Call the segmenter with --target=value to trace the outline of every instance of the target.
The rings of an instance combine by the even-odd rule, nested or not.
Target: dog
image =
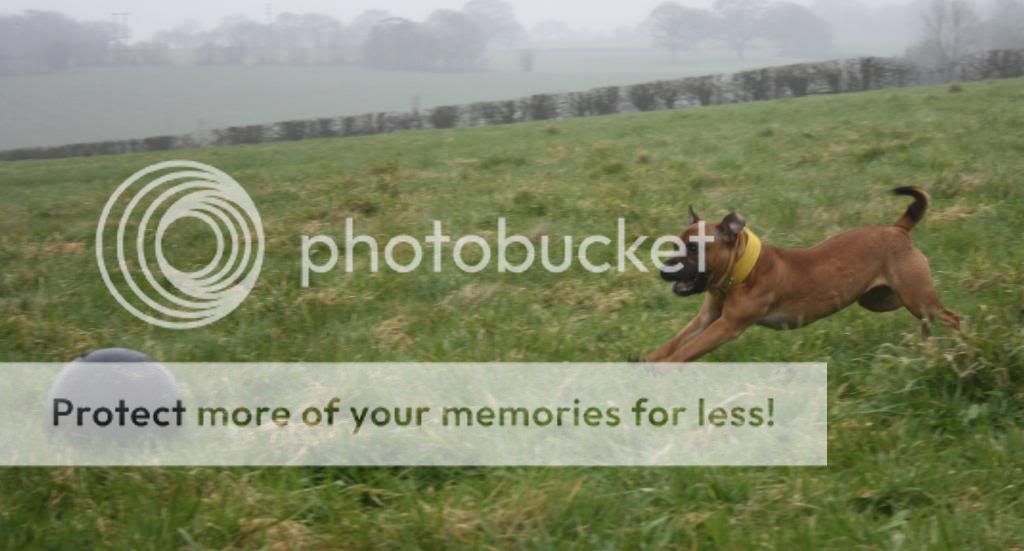
[[[911,243],[910,233],[929,207],[929,195],[917,186],[894,188],[893,194],[912,197],[914,201],[894,225],[855,228],[835,235],[809,249],[785,249],[763,244],[738,213],[732,212],[716,223],[704,223],[690,205],[689,224],[679,236],[686,248],[665,262],[660,271],[661,279],[671,283],[673,294],[683,297],[704,293],[704,302],[698,314],[674,337],[645,359],[649,362],[691,362],[736,338],[753,324],[775,329],[792,329],[802,327],[845,308],[855,302],[871,312],[888,312],[904,307],[921,321],[923,334],[928,336],[930,324],[938,320],[959,332],[960,317],[944,307],[937,297],[926,256]],[[703,271],[699,262],[698,243],[690,239],[706,231],[713,239],[705,250]]]

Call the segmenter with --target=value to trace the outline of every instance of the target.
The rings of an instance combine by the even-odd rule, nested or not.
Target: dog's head
[[[737,243],[739,234],[743,232],[746,223],[743,217],[735,212],[731,212],[719,222],[704,222],[704,240],[700,238],[701,219],[691,206],[689,210],[689,223],[680,233],[679,238],[686,247],[666,261],[660,272],[661,278],[666,281],[672,283],[672,292],[678,296],[684,297],[705,292],[710,282],[727,269]],[[699,269],[700,249],[704,246],[704,270]]]

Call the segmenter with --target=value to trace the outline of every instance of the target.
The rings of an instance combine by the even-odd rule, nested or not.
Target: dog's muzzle
[[[664,281],[672,283],[672,292],[676,295],[682,297],[703,293],[707,287],[707,274],[699,271],[696,261],[691,261],[682,256],[669,260],[660,272],[660,276]]]

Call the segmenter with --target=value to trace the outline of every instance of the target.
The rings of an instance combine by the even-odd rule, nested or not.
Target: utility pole
[[[122,27],[127,31],[127,19],[133,14],[129,12],[111,12],[112,23],[117,27],[118,33],[116,40],[127,38],[130,32],[125,32],[123,35],[120,31]]]

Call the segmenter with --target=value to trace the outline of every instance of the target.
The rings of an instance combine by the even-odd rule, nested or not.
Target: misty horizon
[[[425,19],[437,9],[461,9],[467,0],[437,0],[428,4],[409,0],[359,0],[342,4],[331,0],[293,0],[287,3],[258,0],[223,0],[213,3],[196,0],[181,0],[173,4],[152,1],[98,0],[83,2],[72,0],[6,0],[0,10],[0,15],[8,15],[25,11],[54,11],[82,20],[116,22],[127,26],[132,32],[131,40],[148,40],[157,32],[171,28],[187,20],[194,20],[205,28],[215,27],[228,17],[241,16],[254,21],[267,22],[284,13],[300,14],[309,13],[325,14],[347,23],[368,10],[384,10],[396,16],[418,21]],[[663,0],[644,0],[632,3],[608,3],[595,10],[592,2],[573,0],[554,3],[541,0],[516,0],[508,2],[515,7],[517,17],[528,27],[552,20],[563,21],[575,30],[594,32],[608,32],[625,27],[637,27]],[[905,7],[914,4],[914,0],[858,0],[857,4],[873,9],[885,6]],[[714,0],[683,0],[675,3],[688,7],[709,9]],[[796,0],[796,4],[811,6],[814,1]]]
[[[386,112],[441,113],[451,106],[660,82],[819,61],[863,57],[898,58],[928,74],[938,71],[951,81],[963,56],[989,50],[1021,48],[1024,43],[1024,0],[908,0],[904,2],[828,0],[714,0],[595,5],[576,0],[549,6],[537,0],[444,0],[430,6],[405,0],[338,4],[324,0],[300,0],[286,4],[257,1],[229,0],[212,6],[189,0],[176,4],[100,0],[79,4],[66,0],[8,0],[0,12],[0,74],[5,86],[0,98],[0,150],[173,135],[208,136],[210,129]],[[649,90],[622,99],[643,110],[662,101]]]

